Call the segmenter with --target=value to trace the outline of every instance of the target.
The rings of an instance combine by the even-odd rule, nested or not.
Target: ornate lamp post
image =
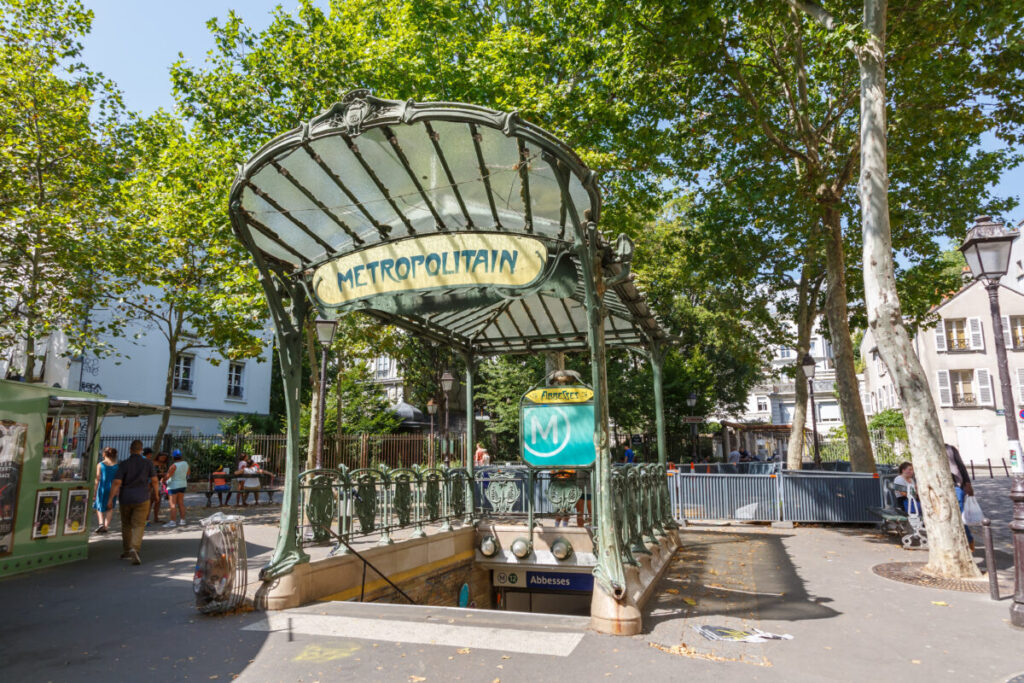
[[[1011,387],[998,295],[1000,280],[1007,272],[1012,242],[1020,235],[1017,230],[1007,230],[1004,225],[993,221],[990,216],[978,216],[960,248],[965,257],[975,279],[985,279],[985,287],[988,293],[1004,413],[1007,438],[1011,461],[1014,465],[1014,478],[1010,494],[1014,509],[1013,520],[1009,526],[1013,532],[1015,568],[1015,587],[1013,603],[1010,608],[1011,623],[1018,627],[1024,627],[1024,464],[1021,457],[1021,448],[1015,408]]]
[[[698,458],[697,445],[697,424],[691,422],[692,448],[691,462],[696,462]],[[697,400],[697,396],[695,392],[691,392],[687,398],[686,403],[690,410],[691,417],[693,414],[693,408],[695,407]]]
[[[337,320],[317,319],[315,323],[316,334],[321,344],[320,372],[318,398],[318,407],[317,440],[315,464],[316,469],[321,468],[323,463],[322,457],[324,444],[324,414],[326,405],[325,396],[327,353],[333,341],[337,326]],[[341,419],[340,412],[337,419]]]
[[[429,466],[433,469],[435,460],[434,455],[434,448],[435,444],[434,439],[434,418],[438,409],[437,404],[432,397],[427,404],[427,411],[430,416],[430,436],[428,458]]]
[[[448,442],[449,416],[449,393],[452,389],[454,385],[454,378],[447,369],[441,378],[441,386],[444,393],[444,426],[445,448],[445,460],[446,468],[449,464],[451,448]]]
[[[814,386],[813,381],[816,369],[816,363],[813,357],[808,352],[804,357],[800,363],[808,380],[812,419],[812,431],[814,446],[814,463],[819,469],[821,465],[820,454],[820,450],[816,425],[816,409],[814,395]]]

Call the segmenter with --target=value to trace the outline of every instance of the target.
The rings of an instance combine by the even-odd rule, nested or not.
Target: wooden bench
[[[243,494],[254,493],[256,502],[253,504],[259,504],[259,494],[266,494],[268,504],[274,504],[273,495],[283,489],[273,485],[274,477],[273,473],[267,472],[261,472],[257,475],[261,482],[260,488],[243,491],[232,485],[235,480],[242,480],[250,478],[255,475],[212,474],[208,475],[208,490],[203,492],[206,497],[206,507],[212,507],[212,497],[218,493],[224,493],[226,497],[226,505],[231,505],[231,496],[235,494],[235,504],[240,505]],[[231,488],[227,491],[219,492],[214,489],[214,478],[226,480]],[[271,485],[264,484],[264,480],[269,480]]]

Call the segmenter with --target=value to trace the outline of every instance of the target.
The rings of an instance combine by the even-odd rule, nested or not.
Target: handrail
[[[348,551],[360,559],[363,563],[362,581],[361,585],[360,602],[364,601],[365,591],[366,567],[368,566],[384,579],[388,584],[404,597],[412,604],[415,605],[415,601],[410,597],[395,584],[375,566],[331,528],[330,527],[319,526],[319,528],[334,537],[338,542],[328,555],[329,557],[334,555],[340,548],[343,544],[348,550]]]

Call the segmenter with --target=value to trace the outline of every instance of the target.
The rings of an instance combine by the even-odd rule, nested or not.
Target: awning
[[[321,313],[333,317],[355,309],[460,350],[486,354],[588,349],[585,270],[578,254],[581,240],[596,240],[604,274],[606,318],[603,325],[607,345],[644,345],[667,337],[629,273],[633,244],[623,237],[611,244],[596,231],[601,202],[593,174],[573,151],[544,130],[523,121],[516,115],[463,104],[381,100],[360,89],[351,93],[325,113],[266,144],[241,170],[231,191],[230,205],[235,232],[275,270],[300,279]]]
[[[158,413],[165,411],[165,406],[135,402],[124,400],[108,399],[100,397],[74,397],[50,396],[49,405],[52,409],[82,408],[99,407],[104,408],[104,416],[118,416],[133,417]]]

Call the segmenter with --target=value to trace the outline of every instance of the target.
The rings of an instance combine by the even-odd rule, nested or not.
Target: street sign
[[[703,422],[704,418],[697,416],[686,416],[682,418],[682,422],[686,424],[699,424]]]
[[[641,435],[637,434],[635,434],[631,436],[631,443],[637,445],[642,444],[643,439]]]
[[[999,416],[1005,416],[1005,410],[1003,409],[996,409],[996,415]]]
[[[587,467],[595,462],[594,440],[595,418],[592,390],[586,387],[556,387],[528,392],[521,401],[520,440],[522,457],[527,464],[536,467]]]
[[[563,572],[550,572],[515,570],[493,570],[492,575],[493,585],[508,588],[570,591],[589,592],[593,590],[593,575],[589,573]]]

